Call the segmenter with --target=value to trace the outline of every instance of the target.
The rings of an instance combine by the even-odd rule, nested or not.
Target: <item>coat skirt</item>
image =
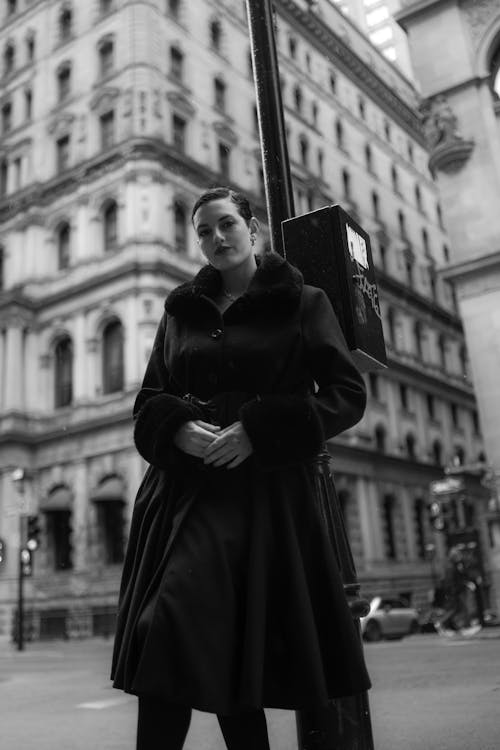
[[[318,511],[315,457],[327,439],[358,421],[365,407],[364,384],[351,359],[329,301],[321,291],[304,285],[300,273],[277,255],[263,256],[247,292],[222,315],[212,300],[220,287],[220,275],[210,267],[203,268],[193,281],[176,288],[168,297],[142,387],[134,406],[136,446],[149,464],[135,502],[123,573],[112,669],[113,685],[135,695],[157,695],[172,703],[221,714],[266,707],[301,709],[323,706],[332,698],[360,693],[370,687],[358,631],[347,604],[334,553]],[[240,419],[252,443],[253,454],[235,469],[209,467],[177,449],[172,442],[177,429],[188,419],[205,419],[223,427]]]

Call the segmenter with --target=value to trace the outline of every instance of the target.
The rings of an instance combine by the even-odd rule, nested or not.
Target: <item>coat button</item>
[[[222,336],[223,332],[220,328],[216,328],[218,329],[214,329],[210,334],[211,337],[215,340],[219,339]]]

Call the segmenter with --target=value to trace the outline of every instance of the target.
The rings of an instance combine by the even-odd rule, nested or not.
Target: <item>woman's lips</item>
[[[231,249],[230,246],[220,246],[215,249],[215,255],[221,255],[223,254],[227,251]]]

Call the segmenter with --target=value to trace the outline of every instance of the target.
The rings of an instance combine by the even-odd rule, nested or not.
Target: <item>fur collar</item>
[[[277,253],[268,252],[256,257],[257,268],[246,292],[229,309],[225,316],[246,314],[270,316],[289,315],[296,309],[300,301],[303,284],[302,273]],[[219,293],[222,281],[220,273],[210,265],[205,265],[192,280],[181,285],[173,290],[166,299],[165,306],[167,313],[178,318],[195,318],[207,313],[207,298],[212,299]]]

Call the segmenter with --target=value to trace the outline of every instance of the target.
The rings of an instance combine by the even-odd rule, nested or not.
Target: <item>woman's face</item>
[[[249,259],[253,253],[251,237],[256,233],[258,226],[257,220],[253,216],[248,225],[238,211],[237,205],[229,198],[223,198],[214,200],[204,204],[196,211],[193,222],[201,250],[209,263],[218,270],[222,271],[237,267]]]

